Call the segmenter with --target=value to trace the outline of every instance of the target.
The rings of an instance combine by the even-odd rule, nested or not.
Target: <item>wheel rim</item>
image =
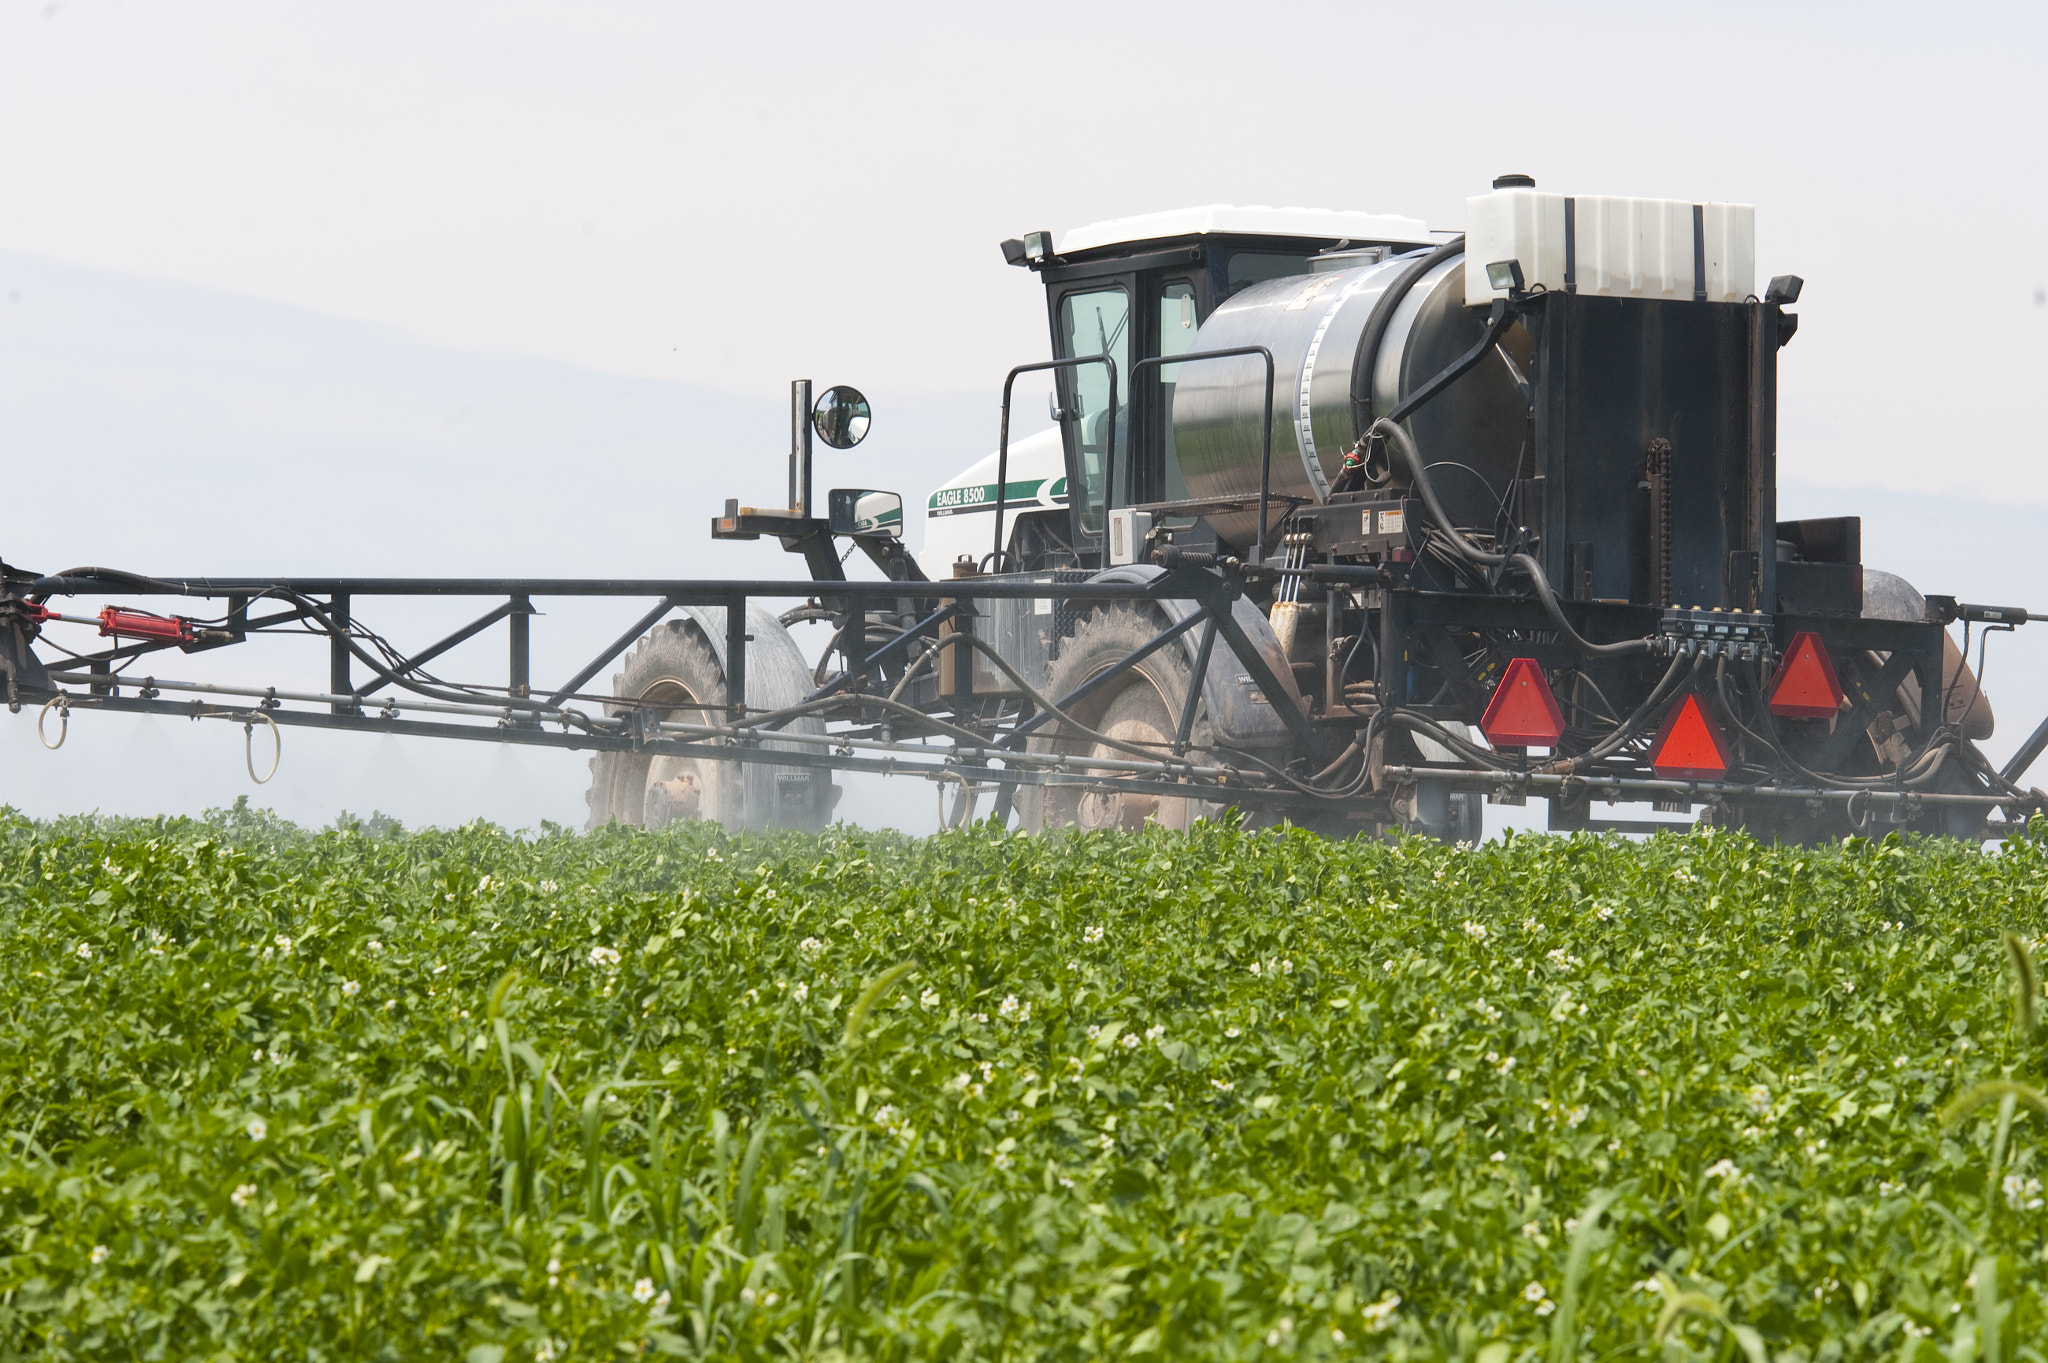
[[[1177,731],[1177,717],[1150,678],[1140,673],[1130,684],[1117,691],[1089,726],[1105,736],[1165,757],[1170,756]],[[1194,816],[1194,802],[1187,799],[1121,791],[1089,791],[1082,793],[1075,812],[1077,825],[1087,831],[1114,829],[1134,832],[1150,821],[1172,829],[1186,829]],[[1115,760],[1135,756],[1128,751],[1096,740],[1086,749],[1089,757]]]
[[[613,807],[621,820],[654,829],[688,818],[719,818],[720,764],[693,757],[621,754],[615,778]],[[643,688],[638,699],[657,708],[656,715],[661,722],[703,722],[706,714],[692,689],[678,678],[662,678]]]

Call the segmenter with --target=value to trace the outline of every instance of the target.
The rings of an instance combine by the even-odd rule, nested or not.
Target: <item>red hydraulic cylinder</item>
[[[99,634],[103,637],[125,637],[156,640],[181,644],[195,642],[190,621],[181,617],[163,617],[109,606],[101,612]]]

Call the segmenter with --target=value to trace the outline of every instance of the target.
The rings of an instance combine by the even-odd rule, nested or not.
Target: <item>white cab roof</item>
[[[1297,207],[1237,206],[1216,204],[1126,217],[1069,230],[1059,238],[1054,253],[1064,255],[1109,245],[1212,233],[1235,233],[1372,242],[1434,244],[1443,234],[1433,234],[1423,221],[1398,215]]]

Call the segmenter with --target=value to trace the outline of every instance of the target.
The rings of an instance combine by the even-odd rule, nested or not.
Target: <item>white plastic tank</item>
[[[1754,209],[1752,205],[1602,196],[1572,196],[1511,185],[1466,200],[1465,298],[1475,302],[1506,296],[1489,281],[1487,265],[1510,260],[1519,261],[1526,287],[1604,296],[1740,303],[1754,294],[1755,262]]]

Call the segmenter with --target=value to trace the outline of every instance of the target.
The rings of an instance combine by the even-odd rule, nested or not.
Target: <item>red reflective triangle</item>
[[[1540,666],[1532,658],[1516,658],[1510,661],[1481,720],[1481,730],[1495,747],[1555,747],[1565,728],[1562,714]]]
[[[1774,715],[1799,718],[1828,718],[1837,714],[1844,694],[1825,648],[1816,632],[1804,631],[1797,634],[1773,677],[1769,692],[1769,709]]]
[[[1721,778],[1729,768],[1730,758],[1718,732],[1694,694],[1689,694],[1667,717],[1653,745],[1651,763],[1656,776],[1666,779],[1700,780]]]

